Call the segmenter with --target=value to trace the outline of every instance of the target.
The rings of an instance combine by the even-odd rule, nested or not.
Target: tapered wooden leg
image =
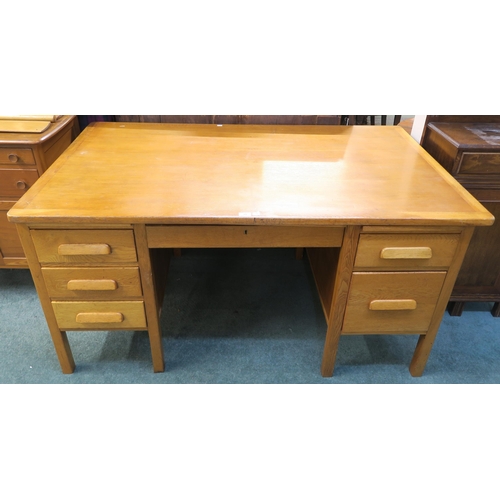
[[[360,230],[359,226],[350,226],[346,228],[335,276],[331,279],[335,279],[330,311],[328,317],[328,324],[323,354],[321,369],[322,376],[330,378],[333,374],[338,347],[349,289]]]
[[[299,247],[295,249],[295,256],[296,260],[301,260],[303,259],[304,249],[305,248]]]
[[[69,344],[66,332],[59,329],[53,310],[50,298],[47,292],[35,248],[32,241],[29,228],[24,225],[17,225],[18,232],[28,263],[32,276],[47,323],[61,368],[64,374],[70,374],[74,372],[75,368],[75,362]]]
[[[154,275],[147,240],[145,225],[135,225],[134,229],[142,283],[147,320],[153,367],[154,372],[164,372],[164,358],[159,317],[161,304],[158,304],[158,295],[156,292],[156,279]]]
[[[411,361],[409,370],[412,376],[417,377],[421,376],[424,370],[443,316],[466,252],[471,238],[473,234],[474,228],[465,228],[462,232],[454,259],[448,271],[432,318],[427,333],[419,337],[415,351]]]
[[[437,333],[437,329],[435,332],[429,332],[425,335],[420,335],[417,344],[416,348],[413,355],[409,370],[412,376],[417,377],[422,376],[424,370],[434,342]]]
[[[65,374],[70,374],[74,372],[75,368],[75,364],[71,349],[70,348],[66,332],[58,329],[55,331],[50,330],[51,336],[61,368],[62,372]]]

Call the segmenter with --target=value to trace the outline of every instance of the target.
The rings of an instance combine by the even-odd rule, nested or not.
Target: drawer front
[[[343,333],[425,333],[428,328],[446,276],[445,272],[383,272],[379,273],[353,273],[343,325]]]
[[[310,247],[340,247],[343,241],[344,227],[312,227],[290,226],[203,226],[191,225],[187,226],[181,225],[152,225],[147,227],[148,244],[150,248],[198,248],[227,247],[248,248],[291,247],[295,246]]]
[[[8,222],[6,212],[0,209],[0,251],[5,258],[23,258],[24,254],[22,246],[17,233],[16,225]]]
[[[32,186],[39,177],[37,169],[0,169],[0,197],[4,197],[18,199]]]
[[[0,148],[0,164],[5,165],[35,165],[35,160],[32,149],[27,148]]]
[[[53,301],[52,304],[59,328],[66,330],[92,330],[103,329],[107,330],[138,329],[146,329],[146,319],[144,305],[143,301],[84,302],[86,301],[72,302],[63,302]]]
[[[355,261],[355,269],[368,268],[403,270],[415,270],[428,268],[445,269],[449,267],[455,254],[460,236],[459,234],[361,234]]]
[[[122,268],[109,267],[105,268],[91,268],[70,267],[66,268],[42,268],[43,276],[50,298],[83,299],[112,300],[134,297],[138,298],[142,297],[142,290],[139,271],[138,267]]]
[[[57,263],[81,263],[85,264],[94,263],[103,263],[136,262],[137,258],[133,230],[103,230],[32,230],[31,234],[40,263],[44,264]]]
[[[463,153],[457,173],[462,174],[500,174],[500,152],[492,152],[488,153]]]

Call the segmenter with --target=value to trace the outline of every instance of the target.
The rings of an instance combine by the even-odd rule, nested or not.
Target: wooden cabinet
[[[6,215],[8,211],[22,195],[26,193],[42,174],[60,155],[70,144],[78,134],[79,130],[76,116],[62,116],[55,121],[42,133],[18,133],[8,132],[0,133],[0,268],[28,267],[26,259],[14,224],[9,223]]]
[[[495,302],[491,313],[495,316],[500,316],[500,262],[498,255],[500,248],[500,225],[497,221],[500,217],[500,123],[475,121],[476,122],[429,122],[422,138],[422,146],[461,184],[495,216],[496,222],[492,227],[476,228],[450,299],[449,310],[450,314],[456,316],[460,315],[466,302],[472,301],[481,302]]]

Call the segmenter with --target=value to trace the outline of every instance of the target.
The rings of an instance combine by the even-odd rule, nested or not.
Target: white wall
[[[413,124],[411,132],[411,136],[419,143],[420,143],[422,136],[427,115],[415,115]]]

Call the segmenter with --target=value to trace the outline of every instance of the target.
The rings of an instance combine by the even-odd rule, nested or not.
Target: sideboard
[[[25,255],[14,224],[9,223],[7,219],[7,212],[15,203],[35,182],[41,175],[59,156],[66,149],[79,133],[78,122],[75,115],[59,116],[47,129],[40,133],[20,132],[0,132],[0,268],[24,268],[28,267]]]
[[[422,138],[422,146],[459,182],[498,219],[500,215],[500,116],[443,116],[428,122]],[[460,316],[467,302],[493,302],[491,313],[496,317],[500,317],[500,259],[498,258],[500,250],[500,225],[497,221],[493,226],[486,228],[477,228],[471,242],[450,298],[449,313],[453,316]]]

